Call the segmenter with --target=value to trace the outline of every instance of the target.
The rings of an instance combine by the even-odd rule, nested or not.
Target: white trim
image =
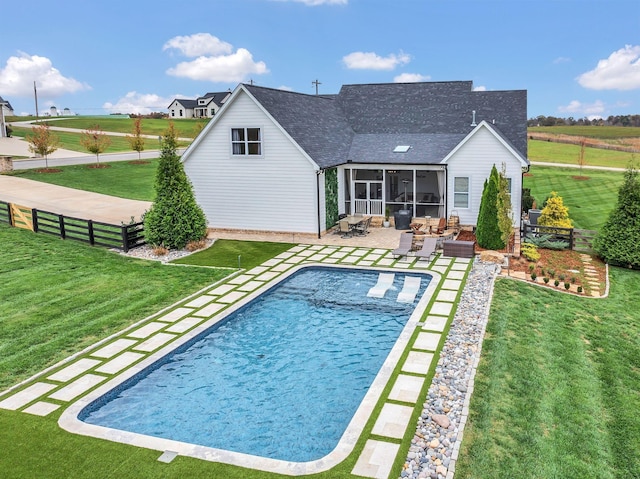
[[[520,162],[523,167],[528,167],[530,162],[501,137],[489,123],[483,120],[457,145],[452,149],[440,163],[441,164],[446,164],[454,156],[456,152],[474,136],[475,136],[480,129],[485,128]]]

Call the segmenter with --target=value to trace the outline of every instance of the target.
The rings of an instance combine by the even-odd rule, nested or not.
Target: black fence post
[[[124,226],[121,226],[121,233],[123,248],[123,252],[127,253],[129,249],[128,234],[128,230],[127,226],[122,225]]]
[[[65,230],[64,219],[64,215],[61,214],[59,215],[58,216],[60,232],[60,235],[62,239],[65,239],[66,235]]]
[[[88,230],[89,240],[90,245],[94,245],[95,241],[94,237],[93,222],[92,220],[88,220],[87,223]]]
[[[13,227],[15,226],[12,212],[11,203],[7,203],[6,206],[7,206],[7,210],[9,225]]]
[[[32,211],[32,220],[33,230],[36,234],[38,231],[38,222],[37,209],[33,208]]]
[[[572,227],[569,231],[569,233],[570,241],[569,239],[570,245],[570,249],[573,250],[575,249],[575,243],[574,230]]]

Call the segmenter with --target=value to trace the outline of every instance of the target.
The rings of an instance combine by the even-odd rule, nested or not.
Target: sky
[[[11,104],[18,115],[35,113],[35,82],[40,115],[52,106],[80,115],[166,111],[173,98],[196,98],[208,92],[232,90],[241,82],[311,94],[316,92],[315,80],[320,94],[337,94],[342,84],[471,80],[476,90],[528,90],[528,117],[547,116],[591,118],[640,113],[640,0],[185,0],[111,0],[107,1],[69,0],[6,1],[0,11],[0,96]]]

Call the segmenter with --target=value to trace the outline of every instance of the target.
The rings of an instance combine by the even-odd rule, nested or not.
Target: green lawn
[[[177,264],[187,264],[201,266],[210,266],[228,268],[239,268],[250,269],[261,264],[296,245],[288,243],[272,243],[230,240],[217,240],[213,246],[207,249],[181,259],[172,261]]]
[[[569,206],[569,214],[576,228],[598,230],[606,221],[611,210],[616,206],[618,190],[623,181],[623,173],[598,170],[583,170],[582,174],[589,179],[577,179],[573,178],[580,175],[579,169],[551,167],[532,165],[530,171],[530,176],[524,176],[524,187],[531,188],[532,195],[536,198],[539,208],[544,200],[553,190],[563,197],[565,206]]]
[[[33,180],[89,191],[130,199],[149,201],[153,201],[155,196],[154,183],[158,160],[151,160],[145,164],[139,164],[125,161],[109,162],[109,168],[89,168],[85,165],[63,166],[55,168],[62,171],[57,173],[39,172],[39,169],[23,170],[14,170],[13,175]]]
[[[640,335],[640,316],[635,308],[637,293],[640,289],[640,272],[613,268],[611,272],[611,292],[607,299],[592,299],[570,296],[506,279],[497,282],[479,366],[456,474],[456,479],[539,478],[582,479],[588,477],[627,479],[640,478]]]
[[[528,140],[528,156],[530,161],[535,162],[569,164],[578,165],[581,146],[536,140]],[[595,148],[585,148],[585,166],[600,166],[620,168],[627,168],[630,162],[640,160],[640,154],[636,154],[619,151],[599,149]]]
[[[0,274],[2,280],[0,308],[0,389],[15,384],[52,364],[141,319],[212,283],[228,274],[229,270],[173,267],[154,262],[131,259],[102,248],[88,246],[74,241],[64,241],[52,236],[9,227],[2,224],[0,230]]]

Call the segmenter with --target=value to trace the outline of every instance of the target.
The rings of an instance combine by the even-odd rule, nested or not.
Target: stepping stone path
[[[354,475],[373,478],[388,478],[400,448],[399,442],[408,429],[414,430],[417,425],[410,420],[416,410],[425,406],[423,392],[427,378],[436,366],[445,338],[443,333],[454,318],[468,276],[475,267],[472,259],[437,256],[433,261],[410,256],[397,259],[387,249],[356,247],[343,247],[300,244],[256,267],[225,279],[126,329],[0,394],[0,408],[44,416],[64,408],[114,377],[125,372],[183,335],[216,321],[223,316],[225,310],[254,291],[296,266],[309,263],[354,265],[368,267],[383,267],[401,271],[416,271],[431,272],[440,277],[433,291],[434,303],[427,308],[423,322],[418,324],[408,345],[409,350],[398,374],[390,378],[391,389],[386,397],[382,397],[383,405],[377,417],[373,417],[374,425],[352,471]],[[445,476],[447,468],[443,461],[430,459],[432,468]],[[175,455],[165,453],[160,460],[170,462]],[[409,456],[417,456],[413,446]]]
[[[585,274],[590,288],[591,296],[596,297],[601,297],[600,288],[600,284],[599,277],[598,273],[596,269],[593,265],[591,256],[585,254],[581,254],[580,258],[584,265]]]

